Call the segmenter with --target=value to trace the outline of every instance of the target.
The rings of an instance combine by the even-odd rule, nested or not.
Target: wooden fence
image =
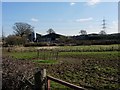
[[[47,76],[47,90],[51,90],[50,87],[50,81],[53,81],[57,83],[61,84],[70,88],[73,90],[88,90],[82,87],[80,87],[70,83],[64,81],[53,77],[51,76]]]
[[[57,83],[61,84],[70,88],[73,90],[88,90],[82,87],[80,87],[70,83],[64,81],[53,77],[51,76],[47,76],[46,73],[46,69],[41,69],[37,68],[34,75],[34,84],[29,81],[30,80],[24,79],[24,84],[28,85],[32,90],[51,90],[51,86],[50,88],[51,84],[50,86],[50,81],[53,81]],[[57,88],[58,90],[60,89],[58,88]],[[65,88],[61,89],[62,90]]]
[[[37,50],[37,57],[43,60],[57,60],[58,58],[58,56],[59,52],[54,50],[50,50],[41,49]]]

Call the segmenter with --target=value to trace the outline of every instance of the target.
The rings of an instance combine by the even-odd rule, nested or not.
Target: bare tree
[[[106,35],[106,32],[103,30],[102,29],[99,33],[99,34],[104,35]]]
[[[82,30],[78,33],[81,33],[81,35],[87,35],[87,34],[86,30]]]
[[[26,35],[27,36],[33,32],[33,28],[35,28],[30,25],[26,23],[20,22],[18,22],[14,24],[13,29],[15,30],[14,33],[19,36],[23,37],[23,35]]]
[[[47,32],[48,34],[55,33],[55,31],[51,28],[50,29],[49,28]]]

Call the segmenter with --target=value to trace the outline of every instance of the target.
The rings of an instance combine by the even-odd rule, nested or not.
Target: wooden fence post
[[[35,84],[35,90],[45,90],[45,83],[46,79],[45,81],[46,77],[46,69],[44,69],[36,68],[35,75],[34,74]]]
[[[44,57],[46,57],[46,53],[44,52],[46,52],[44,48],[43,53],[43,60],[47,59]]]
[[[37,50],[37,56],[39,59],[39,50]]]
[[[46,69],[43,69],[42,72],[42,79],[43,85],[42,86],[43,90],[47,89],[46,88]]]
[[[50,81],[51,80],[47,79],[47,89],[45,90],[50,90]]]
[[[56,60],[58,60],[58,52],[58,50],[56,54],[57,54],[56,56]]]

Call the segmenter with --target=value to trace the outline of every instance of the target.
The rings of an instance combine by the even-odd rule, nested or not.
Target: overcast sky
[[[102,2],[99,0],[89,0],[91,1],[81,2],[2,2],[2,20],[3,30],[5,35],[13,34],[13,31],[12,26],[13,26],[15,22],[25,22],[35,27],[34,30],[36,32],[42,34],[46,34],[46,31],[50,28],[52,28],[57,33],[65,35],[79,35],[79,31],[82,29],[86,30],[88,34],[89,33],[99,33],[102,28],[102,19],[105,18],[106,20],[106,32],[109,33],[117,33],[118,31],[118,2]]]

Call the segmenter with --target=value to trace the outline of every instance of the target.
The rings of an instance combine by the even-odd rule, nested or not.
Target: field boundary
[[[53,81],[57,83],[61,84],[70,88],[74,90],[88,90],[83,87],[78,86],[67,82],[59,79],[57,78],[51,77],[53,76],[46,75],[46,69],[44,69],[36,68],[36,70],[34,76],[34,85],[30,80],[23,78],[25,79],[20,81],[22,82],[26,85],[23,86],[27,85],[28,86],[33,90],[51,90],[50,83],[50,81]]]

